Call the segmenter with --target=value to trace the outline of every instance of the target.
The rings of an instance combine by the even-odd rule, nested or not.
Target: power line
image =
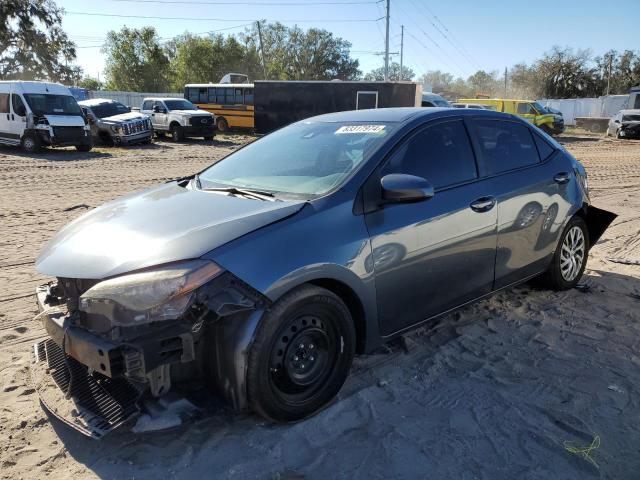
[[[165,17],[157,16],[135,15],[113,14],[102,13],[84,12],[66,11],[65,14],[76,15],[106,17],[129,18],[149,19],[168,20],[206,21],[232,22],[243,21],[255,21],[250,19],[229,19],[213,18],[191,17]],[[376,22],[381,19],[276,19],[267,21],[292,22],[303,23],[307,22],[330,23],[351,23],[372,22]]]
[[[451,41],[434,23],[434,28],[436,28],[466,59],[471,62],[472,65],[479,70],[482,69],[480,64],[476,60],[466,49],[462,44],[433,11],[425,4],[418,2],[418,4],[424,8],[442,27],[449,35],[451,37]],[[454,40],[458,44],[460,48],[454,44],[452,40]]]
[[[330,5],[334,6],[347,5],[360,5],[375,4],[383,0],[351,1],[344,2],[334,1],[310,1],[302,3],[290,2],[260,2],[242,1],[238,2],[234,1],[213,1],[191,0],[109,0],[116,2],[141,3],[167,4],[200,5],[238,5],[261,6],[299,6],[303,7],[311,5]]]

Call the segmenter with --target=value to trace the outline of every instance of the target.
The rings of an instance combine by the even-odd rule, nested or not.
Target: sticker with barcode
[[[335,134],[351,134],[374,133],[380,133],[384,131],[385,125],[352,125],[348,126],[342,126],[337,130],[336,130]]]

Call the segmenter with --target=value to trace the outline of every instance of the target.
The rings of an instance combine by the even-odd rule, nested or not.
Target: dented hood
[[[304,206],[304,201],[264,201],[184,188],[173,182],[117,199],[87,213],[66,226],[55,235],[45,247],[36,262],[36,269],[43,275],[71,278],[100,279],[147,267],[178,260],[196,258],[240,236],[296,213]]]

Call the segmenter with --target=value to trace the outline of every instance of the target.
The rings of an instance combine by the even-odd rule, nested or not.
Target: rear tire
[[[270,420],[284,422],[298,421],[318,412],[334,398],[347,378],[355,351],[355,331],[349,310],[340,298],[328,290],[310,285],[305,285],[285,295],[266,312],[261,321],[249,353],[247,375],[247,391],[250,407],[253,411]]]
[[[23,150],[28,153],[34,153],[38,152],[41,148],[41,141],[38,135],[34,133],[28,133],[23,136],[21,141],[21,145]]]
[[[177,125],[173,125],[171,128],[171,132],[172,140],[175,142],[179,142],[184,140],[184,132],[181,126]]]
[[[551,264],[541,279],[543,285],[554,290],[565,290],[570,289],[576,286],[580,280],[586,267],[590,244],[586,222],[580,217],[575,216],[571,219],[563,231]]]

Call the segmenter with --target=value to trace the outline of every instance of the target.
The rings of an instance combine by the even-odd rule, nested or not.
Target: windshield
[[[381,123],[326,123],[305,121],[291,125],[266,136],[231,154],[202,173],[199,177],[203,189],[228,186],[240,188],[264,190],[275,193],[292,194],[296,196],[314,196],[321,195],[341,185],[346,178],[369,158],[374,151],[379,147],[395,128],[395,124]]]
[[[551,113],[541,104],[537,102],[534,102],[533,105],[536,110],[541,114],[547,114]]]
[[[640,114],[631,114],[629,115],[623,115],[622,120],[624,122],[628,121],[629,122],[633,122],[640,121]]]
[[[177,99],[178,100],[165,100],[164,102],[168,110],[198,110],[190,101]]]
[[[125,113],[129,113],[130,109],[124,105],[118,102],[111,102],[95,105],[90,107],[92,112],[99,118],[105,118]]]
[[[23,94],[26,100],[33,113],[36,115],[81,115],[81,111],[74,97],[70,95],[36,94],[31,93],[29,94]]]

